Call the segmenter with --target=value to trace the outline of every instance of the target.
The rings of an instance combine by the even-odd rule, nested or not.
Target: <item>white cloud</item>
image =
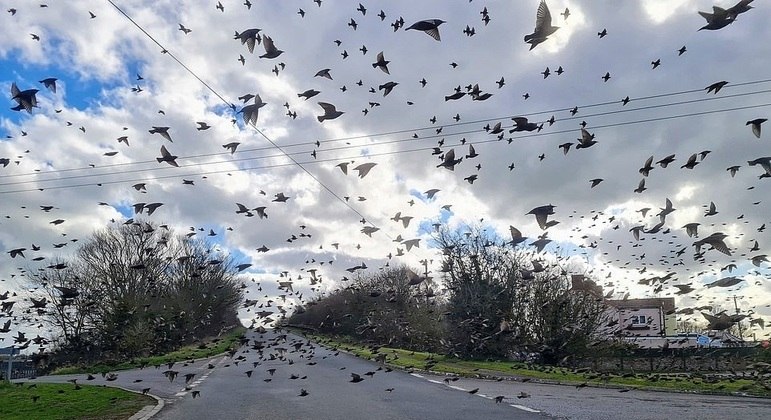
[[[367,238],[357,215],[284,157],[209,90],[112,9],[102,6],[90,20],[86,3],[17,6],[19,12],[0,29],[3,92],[15,81],[22,88],[42,88],[37,81],[52,74],[61,80],[58,94],[39,92],[39,106],[31,116],[6,110],[16,103],[8,98],[0,119],[3,134],[13,136],[0,142],[0,156],[20,161],[0,170],[1,219],[0,250],[43,243],[45,256],[66,255],[76,244],[53,250],[52,243],[84,237],[120,214],[110,205],[157,201],[165,204],[152,218],[185,231],[191,227],[218,230],[225,249],[237,250],[251,258],[264,292],[275,299],[277,274],[286,270],[308,297],[307,268],[318,268],[326,281],[313,287],[334,288],[348,267],[364,262],[374,269],[384,264],[440,258],[428,245],[431,233],[419,230],[447,214],[440,207],[451,204],[450,227],[483,220],[506,237],[511,224],[533,239],[542,232],[526,211],[551,202],[556,208],[549,235],[577,268],[581,259],[620,290],[639,296],[653,292],[637,283],[644,268],[649,273],[677,272],[681,282],[698,280],[700,271],[712,276],[732,260],[745,265],[750,242],[758,239],[762,253],[768,253],[769,231],[757,231],[768,217],[768,184],[745,162],[767,154],[765,136],[758,142],[743,122],[768,115],[767,107],[731,111],[727,109],[767,103],[766,83],[744,84],[766,78],[771,46],[751,41],[768,38],[768,11],[758,6],[725,30],[697,33],[697,3],[690,1],[621,2],[613,8],[599,2],[549,2],[557,32],[531,52],[521,38],[532,29],[537,3],[499,2],[489,4],[490,24],[481,21],[481,3],[397,0],[381,5],[388,17],[382,22],[372,13],[360,17],[353,7],[307,8],[305,19],[285,3],[256,2],[250,11],[235,3],[221,13],[204,0],[179,8],[176,2],[134,2],[127,12],[228,101],[243,107],[237,96],[259,93],[267,105],[261,109],[257,126],[380,230]],[[733,258],[709,250],[705,264],[693,261],[693,241],[681,227],[688,222],[700,222],[700,238],[718,230],[728,234]],[[543,121],[554,115],[557,121],[540,132],[499,141],[481,128],[500,121],[507,131],[515,114]],[[259,26],[286,52],[274,60],[260,59],[261,45],[251,55],[232,33]],[[415,31],[393,31],[389,24],[401,15],[408,25],[422,18],[443,18],[441,43]],[[440,168],[433,147],[466,155],[461,139],[474,144],[480,157],[464,159],[452,172]],[[674,153],[677,161],[665,169],[657,166],[646,179],[647,191],[636,195],[640,167],[650,154],[657,160]],[[638,225],[653,228],[668,196],[676,209],[660,233],[645,234],[635,242],[629,230]],[[583,120],[599,144],[563,155],[558,145],[576,141]],[[456,88],[476,85],[494,95],[485,101],[445,100]],[[25,288],[15,275],[24,263],[5,255],[1,277],[15,288]],[[318,100],[336,104],[345,114],[336,120],[318,124]],[[267,207],[268,220],[235,214],[235,203]],[[155,162],[161,143],[179,157],[180,169]],[[420,248],[388,261],[403,246],[392,239],[422,238]],[[693,170],[681,169],[689,154],[712,150]],[[700,89],[722,79],[730,82],[720,94],[708,96]],[[379,50],[389,61],[390,76],[371,66]],[[173,144],[147,132],[153,126],[169,126]],[[364,162],[378,163],[363,180],[350,168]],[[435,200],[422,201],[411,193],[440,188]],[[720,213],[705,220],[702,206],[714,200]],[[407,228],[391,219],[397,211],[414,218]],[[400,83],[386,98],[378,87],[389,80]],[[322,93],[306,102],[296,94],[312,87]],[[320,68],[332,68],[333,81],[313,76]],[[240,141],[239,152],[231,155],[221,145]],[[285,204],[270,201],[279,191],[292,197]],[[147,181],[146,195],[133,190],[132,183]],[[334,165],[352,160],[347,177]],[[754,305],[759,314],[767,302],[760,293]],[[345,24],[353,16],[361,24],[355,32]],[[47,203],[60,207],[49,214],[38,209]],[[210,130],[196,131],[196,121],[207,121]],[[56,228],[48,223],[59,216],[68,222]],[[724,168],[742,165],[734,179]],[[463,34],[466,24],[477,31],[471,38]],[[761,267],[757,279],[768,278],[768,267]],[[649,63],[658,57],[663,64],[653,71]],[[596,188],[588,188],[592,178],[604,178]],[[193,31],[186,35],[177,29],[180,22]],[[28,32],[41,33],[41,42],[32,41]],[[676,50],[685,43],[689,52],[679,57]],[[566,22],[560,14],[566,6],[572,11]],[[545,80],[541,73],[548,65],[553,73]],[[599,78],[607,71],[613,76],[606,84]],[[304,232],[313,236],[287,243]],[[633,101],[624,107],[620,100],[628,95]],[[126,134],[131,146],[116,142]],[[193,180],[196,186],[182,185],[182,178]],[[605,38],[595,36],[603,28],[609,29]],[[676,101],[691,101],[679,106],[664,106]],[[651,207],[646,218],[637,210]],[[477,174],[473,185],[463,179]],[[8,189],[29,191],[7,195]],[[575,117],[566,110],[579,106]],[[694,93],[667,96],[688,89]],[[272,251],[256,252],[264,244]]]

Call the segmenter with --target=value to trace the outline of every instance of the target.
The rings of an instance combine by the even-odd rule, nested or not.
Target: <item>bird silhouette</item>
[[[768,120],[765,118],[758,118],[746,122],[746,125],[750,125],[753,133],[756,137],[756,138],[760,138],[761,136],[761,125]]]
[[[422,20],[415,23],[406,28],[405,30],[416,30],[421,31],[425,33],[433,38],[437,41],[441,41],[440,33],[438,28],[442,24],[446,22],[439,19],[429,19],[427,20]]]
[[[279,56],[283,53],[283,50],[277,49],[274,44],[272,38],[266,35],[262,35],[262,44],[265,50],[265,54],[258,56],[261,58],[271,59],[275,58]]]
[[[326,120],[332,120],[337,118],[341,116],[344,112],[342,111],[338,111],[335,106],[329,103],[323,102],[318,102],[318,105],[321,106],[324,111],[324,115],[317,116],[318,122],[322,122]]]
[[[163,144],[160,149],[161,157],[156,158],[158,163],[165,162],[172,166],[177,167],[179,166],[176,161],[178,156],[173,155],[166,149]]]
[[[250,28],[252,29],[247,29],[239,33],[236,30],[234,39],[240,40],[243,46],[246,43],[249,53],[253,53],[256,44],[261,42],[261,37],[259,33],[262,29],[254,28]]]
[[[532,34],[526,35],[525,34],[524,41],[530,44],[530,50],[534,49],[539,44],[547,40],[548,36],[552,35],[560,27],[552,26],[552,20],[551,15],[545,0],[541,0],[537,11],[535,28]]]

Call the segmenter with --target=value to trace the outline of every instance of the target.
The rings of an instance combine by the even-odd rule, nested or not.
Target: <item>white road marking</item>
[[[525,406],[514,404],[510,404],[510,406],[526,411],[534,413],[539,413],[540,411]]]
[[[187,394],[188,393],[184,391],[182,392],[177,392],[174,396],[181,397]]]
[[[459,386],[450,385],[441,381],[430,379],[416,373],[410,373],[410,375],[420,378],[423,378],[430,382],[440,384],[444,384],[450,388],[455,390],[467,392],[469,391]],[[508,404],[512,407],[525,411],[533,413],[540,413],[540,411],[531,408],[526,406],[515,404]],[[492,400],[495,398],[485,394],[481,394],[477,393],[476,395],[480,397]]]

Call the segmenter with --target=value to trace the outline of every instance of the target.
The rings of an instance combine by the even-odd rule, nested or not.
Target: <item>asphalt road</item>
[[[261,337],[249,333],[265,346],[260,350],[244,346],[233,358],[220,357],[188,364],[177,364],[170,369],[179,372],[173,382],[163,373],[168,367],[119,372],[117,380],[108,382],[100,376],[88,382],[83,374],[40,378],[35,380],[62,382],[76,377],[80,383],[116,385],[135,390],[149,388],[151,393],[164,399],[166,405],[154,419],[293,419],[422,419],[540,419],[547,418],[592,419],[744,419],[771,418],[771,401],[766,399],[639,391],[620,392],[616,389],[568,386],[461,378],[454,381],[445,381],[448,377],[399,371],[388,372],[377,364],[343,353],[336,353],[290,334],[285,341],[274,341],[277,333],[269,333]],[[351,373],[360,374],[363,381],[351,383]],[[196,374],[185,384],[186,373]],[[505,397],[499,404],[493,400],[496,396]],[[298,351],[293,344],[301,344]],[[303,388],[308,395],[300,395]]]
[[[278,354],[276,348],[281,347],[291,350],[283,360],[260,360],[255,349],[235,355],[246,357],[240,364],[214,370],[196,389],[200,390],[200,398],[183,398],[168,405],[157,415],[158,419],[293,419],[370,419],[374,420],[397,419],[445,420],[450,419],[539,419],[545,416],[502,403],[498,404],[490,399],[452,389],[442,384],[435,384],[401,371],[377,370],[379,365],[345,354],[335,355],[329,350],[317,346],[313,349],[306,345],[297,353],[290,343],[301,338],[289,335],[289,341],[264,350],[265,359],[269,359],[271,354]],[[356,383],[350,382],[352,372],[360,374],[364,381]],[[308,396],[300,396],[302,388],[307,391]],[[251,378],[245,374],[248,369],[253,371]],[[276,369],[272,376],[267,369]],[[261,362],[257,367],[252,364],[256,361]],[[375,372],[367,377],[366,372]]]

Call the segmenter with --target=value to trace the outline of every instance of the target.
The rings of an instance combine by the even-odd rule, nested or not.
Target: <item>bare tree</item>
[[[291,324],[309,326],[322,331],[359,337],[374,343],[405,347],[416,350],[438,350],[441,337],[440,325],[433,280],[415,275],[415,271],[403,266],[397,266],[373,273],[365,273],[358,276],[345,287],[320,296],[308,304],[304,312],[293,314],[287,321]]]
[[[237,271],[231,259],[215,251],[212,246],[201,240],[190,239],[150,223],[136,221],[130,224],[115,225],[95,232],[78,250],[71,261],[63,262],[33,276],[33,280],[45,290],[54,305],[46,314],[48,321],[60,329],[65,347],[81,353],[94,353],[103,358],[130,356],[172,349],[200,338],[218,333],[224,325],[235,325],[237,307],[242,298],[241,288],[236,276]]]
[[[450,351],[462,357],[507,357],[517,350],[538,351],[547,363],[565,362],[569,356],[584,352],[599,339],[597,332],[605,317],[605,309],[600,297],[588,292],[572,290],[567,271],[555,259],[549,260],[521,247],[514,247],[480,227],[468,227],[461,231],[441,230],[436,236],[437,243],[443,250],[443,278],[449,294],[447,317]]]

